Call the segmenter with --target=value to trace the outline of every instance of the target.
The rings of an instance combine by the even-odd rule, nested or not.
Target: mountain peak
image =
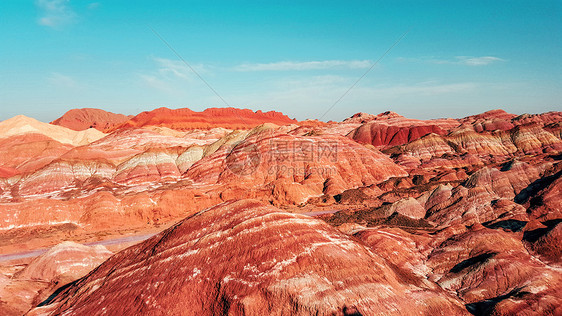
[[[122,114],[118,114],[95,108],[82,108],[80,109],[72,109],[68,111],[61,117],[50,123],[50,124],[62,126],[78,131],[85,130],[89,128],[95,128],[103,132],[116,126],[120,125],[130,119],[130,117]]]

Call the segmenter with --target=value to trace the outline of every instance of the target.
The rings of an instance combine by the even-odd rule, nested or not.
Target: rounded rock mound
[[[189,217],[163,232],[144,242],[116,254],[87,276],[66,289],[45,306],[32,310],[31,315],[61,314],[70,315],[88,315],[100,313],[100,307],[109,314],[118,315],[142,314],[149,315],[370,315],[376,314],[397,315],[415,315],[437,311],[452,315],[468,314],[460,301],[432,284],[408,284],[411,277],[395,270],[367,247],[323,222],[304,215],[292,214],[255,200],[243,200],[224,203]]]
[[[124,123],[130,119],[130,117],[122,114],[118,114],[95,108],[82,108],[80,109],[72,109],[68,111],[61,117],[50,123],[52,124],[66,127],[73,130],[78,131],[94,128],[103,132]]]

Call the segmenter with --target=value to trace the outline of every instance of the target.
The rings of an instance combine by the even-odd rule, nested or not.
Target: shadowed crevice
[[[555,219],[553,220],[546,221],[541,223],[546,226],[546,227],[524,232],[523,236],[523,240],[531,243],[535,242],[541,238],[543,236],[549,233],[558,223],[562,222],[562,219]]]
[[[562,176],[562,171],[558,171],[557,173],[547,176],[542,177],[536,180],[524,189],[522,190],[515,196],[514,201],[519,204],[523,204],[530,200],[531,206],[536,205],[542,205],[542,199],[538,196],[535,195],[540,191],[546,188],[556,180]]]
[[[452,273],[457,273],[471,266],[479,265],[485,262],[489,259],[495,256],[498,253],[484,253],[470,258],[463,261],[455,265],[450,271]]]
[[[528,293],[520,290],[523,288],[517,288],[504,295],[498,296],[497,297],[465,305],[466,309],[472,314],[478,316],[486,316],[491,315],[494,311],[496,305],[503,300],[508,299],[514,297],[519,297]]]
[[[496,229],[500,228],[509,230],[513,232],[518,232],[522,230],[526,225],[528,221],[523,221],[511,219],[500,221],[490,224],[490,222],[484,223],[483,226],[484,226],[491,229]]]
[[[57,296],[58,295],[68,288],[72,286],[82,279],[78,279],[65,285],[59,288],[54,292],[46,299],[37,305],[39,307],[49,305]]]

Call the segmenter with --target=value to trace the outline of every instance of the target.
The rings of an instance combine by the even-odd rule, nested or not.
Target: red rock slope
[[[32,172],[44,167],[75,147],[89,144],[106,136],[104,133],[94,129],[89,129],[81,131],[76,131],[60,126],[56,126],[38,121],[32,118],[21,115],[0,122],[0,178],[5,178],[24,173]]]
[[[440,135],[447,134],[443,129],[436,125],[417,125],[406,127],[388,125],[375,122],[371,122],[362,125],[351,132],[348,136],[359,143],[369,143],[376,147],[380,147],[400,145],[408,143],[420,138],[428,134],[433,133]]]
[[[22,269],[9,275],[0,274],[0,315],[22,315],[44,300],[58,288],[85,275],[113,254],[103,246],[86,246],[71,242],[64,242],[50,249],[45,253],[35,258],[28,264],[18,264],[17,269]]]
[[[417,315],[438,310],[449,315],[468,315],[461,302],[430,282],[417,285],[407,284],[409,274],[399,273],[367,247],[321,221],[306,216],[290,214],[252,199],[222,204],[192,216],[147,241],[124,250],[111,258],[86,277],[78,281],[53,299],[50,305],[36,309],[31,314],[91,315],[106,310],[114,314],[179,315],[370,315],[381,313],[388,315]]]
[[[68,111],[61,117],[50,123],[52,124],[62,126],[78,131],[85,130],[89,128],[95,128],[103,132],[104,131],[109,130],[116,126],[120,125],[129,120],[132,117],[121,114],[118,114],[94,108],[82,108],[80,109],[73,109]]]
[[[392,177],[407,176],[406,172],[377,150],[364,147],[344,137],[332,135],[314,136],[297,136],[285,134],[278,129],[263,126],[254,130],[240,140],[235,136],[214,153],[195,163],[186,173],[187,177],[198,183],[216,183],[227,186],[221,190],[221,196],[236,198],[250,194],[257,194],[253,197],[267,196],[272,202],[282,204],[304,204],[312,197],[338,194],[347,189],[379,183]]]
[[[95,129],[89,129],[82,131],[74,131],[64,127],[49,124],[38,121],[32,118],[21,115],[19,115],[4,121],[0,121],[0,138],[4,138],[13,136],[29,134],[40,134],[65,144],[70,144],[74,146],[79,146],[88,144],[107,135]]]
[[[170,109],[162,107],[151,111],[146,111],[137,115],[118,128],[135,128],[147,126],[155,126],[166,127],[178,130],[199,129],[208,129],[216,127],[221,127],[231,129],[249,129],[264,123],[273,123],[279,125],[293,124],[298,122],[279,112],[271,111],[267,112],[263,112],[259,110],[255,112],[247,109],[227,108],[209,108],[201,112],[196,112],[187,108],[177,109]]]

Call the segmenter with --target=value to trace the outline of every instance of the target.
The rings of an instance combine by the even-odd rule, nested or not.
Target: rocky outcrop
[[[444,130],[435,125],[416,125],[405,127],[388,125],[376,122],[370,122],[360,126],[347,136],[362,144],[371,144],[376,147],[383,147],[401,145],[411,142],[431,133],[442,135],[447,134]]]
[[[434,190],[426,193],[418,199],[424,202],[427,210],[427,218],[432,221],[444,225],[450,225],[456,223],[472,224],[488,222],[497,218],[506,211],[504,207],[511,207],[504,203],[496,204],[502,199],[512,200],[526,188],[541,177],[544,171],[550,167],[550,162],[535,166],[520,162],[515,162],[501,171],[497,169],[486,167],[479,170],[472,175],[461,185],[455,187],[449,186],[440,186]],[[528,220],[526,213],[523,208],[523,212],[510,212],[511,216],[519,216],[518,220]]]
[[[135,156],[118,166],[113,176],[113,180],[117,183],[126,184],[130,185],[134,184],[150,182],[171,181],[177,180],[181,175],[177,165],[176,161],[183,150],[179,147],[178,150],[149,150]]]
[[[87,190],[87,181],[95,181],[94,179],[101,181],[112,176],[115,170],[112,165],[102,161],[94,160],[83,160],[81,161],[56,161],[33,173],[22,177],[14,186],[17,187],[17,192],[18,196],[27,196],[57,194],[67,192],[73,190]]]
[[[99,245],[95,246],[87,246],[72,242],[64,242],[53,247],[43,254],[33,259],[22,271],[15,275],[15,278],[37,280],[41,280],[63,285],[82,277],[100,264],[113,254],[103,246]]]
[[[298,122],[279,112],[272,111],[268,112],[263,112],[259,110],[255,112],[247,109],[225,108],[209,108],[201,112],[193,111],[187,108],[177,109],[159,108],[152,111],[142,112],[116,128],[134,128],[150,126],[155,126],[166,127],[178,130],[203,129],[209,129],[217,127],[232,129],[249,129],[264,123],[272,123],[280,125],[293,124]]]
[[[283,203],[298,204],[305,202],[309,198],[325,194],[336,195],[347,189],[379,183],[391,177],[406,176],[406,172],[377,150],[364,147],[344,137],[330,135],[318,136],[297,136],[281,133],[274,129],[267,129],[259,132],[255,130],[246,136],[237,136],[224,144],[214,153],[195,163],[186,173],[186,177],[196,182],[226,185],[229,192],[236,191],[247,192],[251,190],[262,190],[270,185],[273,192],[273,202],[277,197],[274,192],[282,192]]]
[[[3,201],[33,197],[66,197],[87,195],[100,184],[104,183],[114,187],[125,185],[164,183],[177,180],[194,163],[202,158],[206,147],[217,141],[226,131],[194,131],[174,136],[169,136],[147,130],[137,129],[116,132],[100,140],[84,146],[76,147],[60,143],[39,134],[30,134],[15,136],[0,140],[0,152],[4,152],[8,160],[0,162],[5,177],[14,177],[8,181],[10,187]],[[24,140],[23,144],[17,143]]]
[[[0,168],[2,168],[3,172],[0,171],[0,177],[5,178],[11,177],[15,175],[29,173],[35,171],[44,167],[74,148],[71,144],[64,144],[57,141],[44,135],[35,133],[29,133],[27,134],[12,136],[0,139],[0,155],[2,158],[0,161]]]
[[[0,275],[0,315],[23,315],[32,308],[46,299],[58,289],[75,280],[84,276],[113,254],[103,246],[86,246],[71,242],[64,242],[53,247],[43,254],[24,264],[22,269],[15,272],[8,278],[4,275]]]
[[[562,172],[558,171],[558,172],[543,178],[541,180],[534,183],[535,185],[531,187],[517,197],[526,202],[525,205],[529,205],[528,209],[533,216],[542,220],[554,220],[562,218],[562,180],[561,176]]]
[[[102,132],[110,130],[115,127],[120,125],[129,120],[132,117],[121,114],[118,114],[94,108],[82,108],[80,109],[72,109],[67,112],[61,117],[51,122],[51,124],[66,127],[70,129],[78,131],[94,128]]]
[[[460,302],[446,293],[429,285],[414,286],[405,284],[405,277],[396,272],[380,257],[364,246],[321,221],[304,216],[291,214],[255,201],[247,200],[223,204],[190,217],[143,243],[116,254],[92,273],[60,293],[45,307],[35,310],[32,315],[53,313],[71,315],[89,314],[99,311],[100,306],[113,313],[182,314],[187,312],[202,315],[228,314],[233,315],[256,314],[280,315],[289,313],[295,315],[366,314],[411,315],[438,310],[453,315],[468,314]]]
[[[31,118],[21,115],[17,116],[4,121],[0,122],[0,138],[19,135],[32,134],[40,134],[55,140],[61,143],[76,146],[85,145],[97,140],[106,136],[107,135],[93,128],[81,131],[76,131],[63,127],[41,122]]]
[[[531,257],[524,248],[521,242],[508,233],[485,228],[480,225],[476,225],[468,231],[450,238],[435,248],[429,256],[427,264],[434,272],[430,279],[435,281],[447,290],[456,292],[467,304],[467,309],[474,314],[495,314],[499,315],[518,314],[557,314],[561,312],[562,274],[558,271]]]
[[[376,115],[360,112],[346,119],[341,123],[355,123],[362,124],[372,122],[382,123],[386,125],[398,127],[420,126],[431,125],[435,125],[440,127],[445,130],[448,130],[459,125],[459,121],[455,119],[441,119],[425,120],[410,119],[391,111],[387,111]]]
[[[509,130],[490,133],[479,133],[469,128],[456,129],[445,135],[431,133],[416,140],[403,145],[387,148],[383,151],[393,155],[398,163],[410,170],[415,169],[432,169],[436,167],[459,168],[468,167],[472,169],[487,164],[495,164],[507,161],[516,157],[527,155],[552,155],[562,151],[562,141],[550,132],[537,125],[516,126]]]

